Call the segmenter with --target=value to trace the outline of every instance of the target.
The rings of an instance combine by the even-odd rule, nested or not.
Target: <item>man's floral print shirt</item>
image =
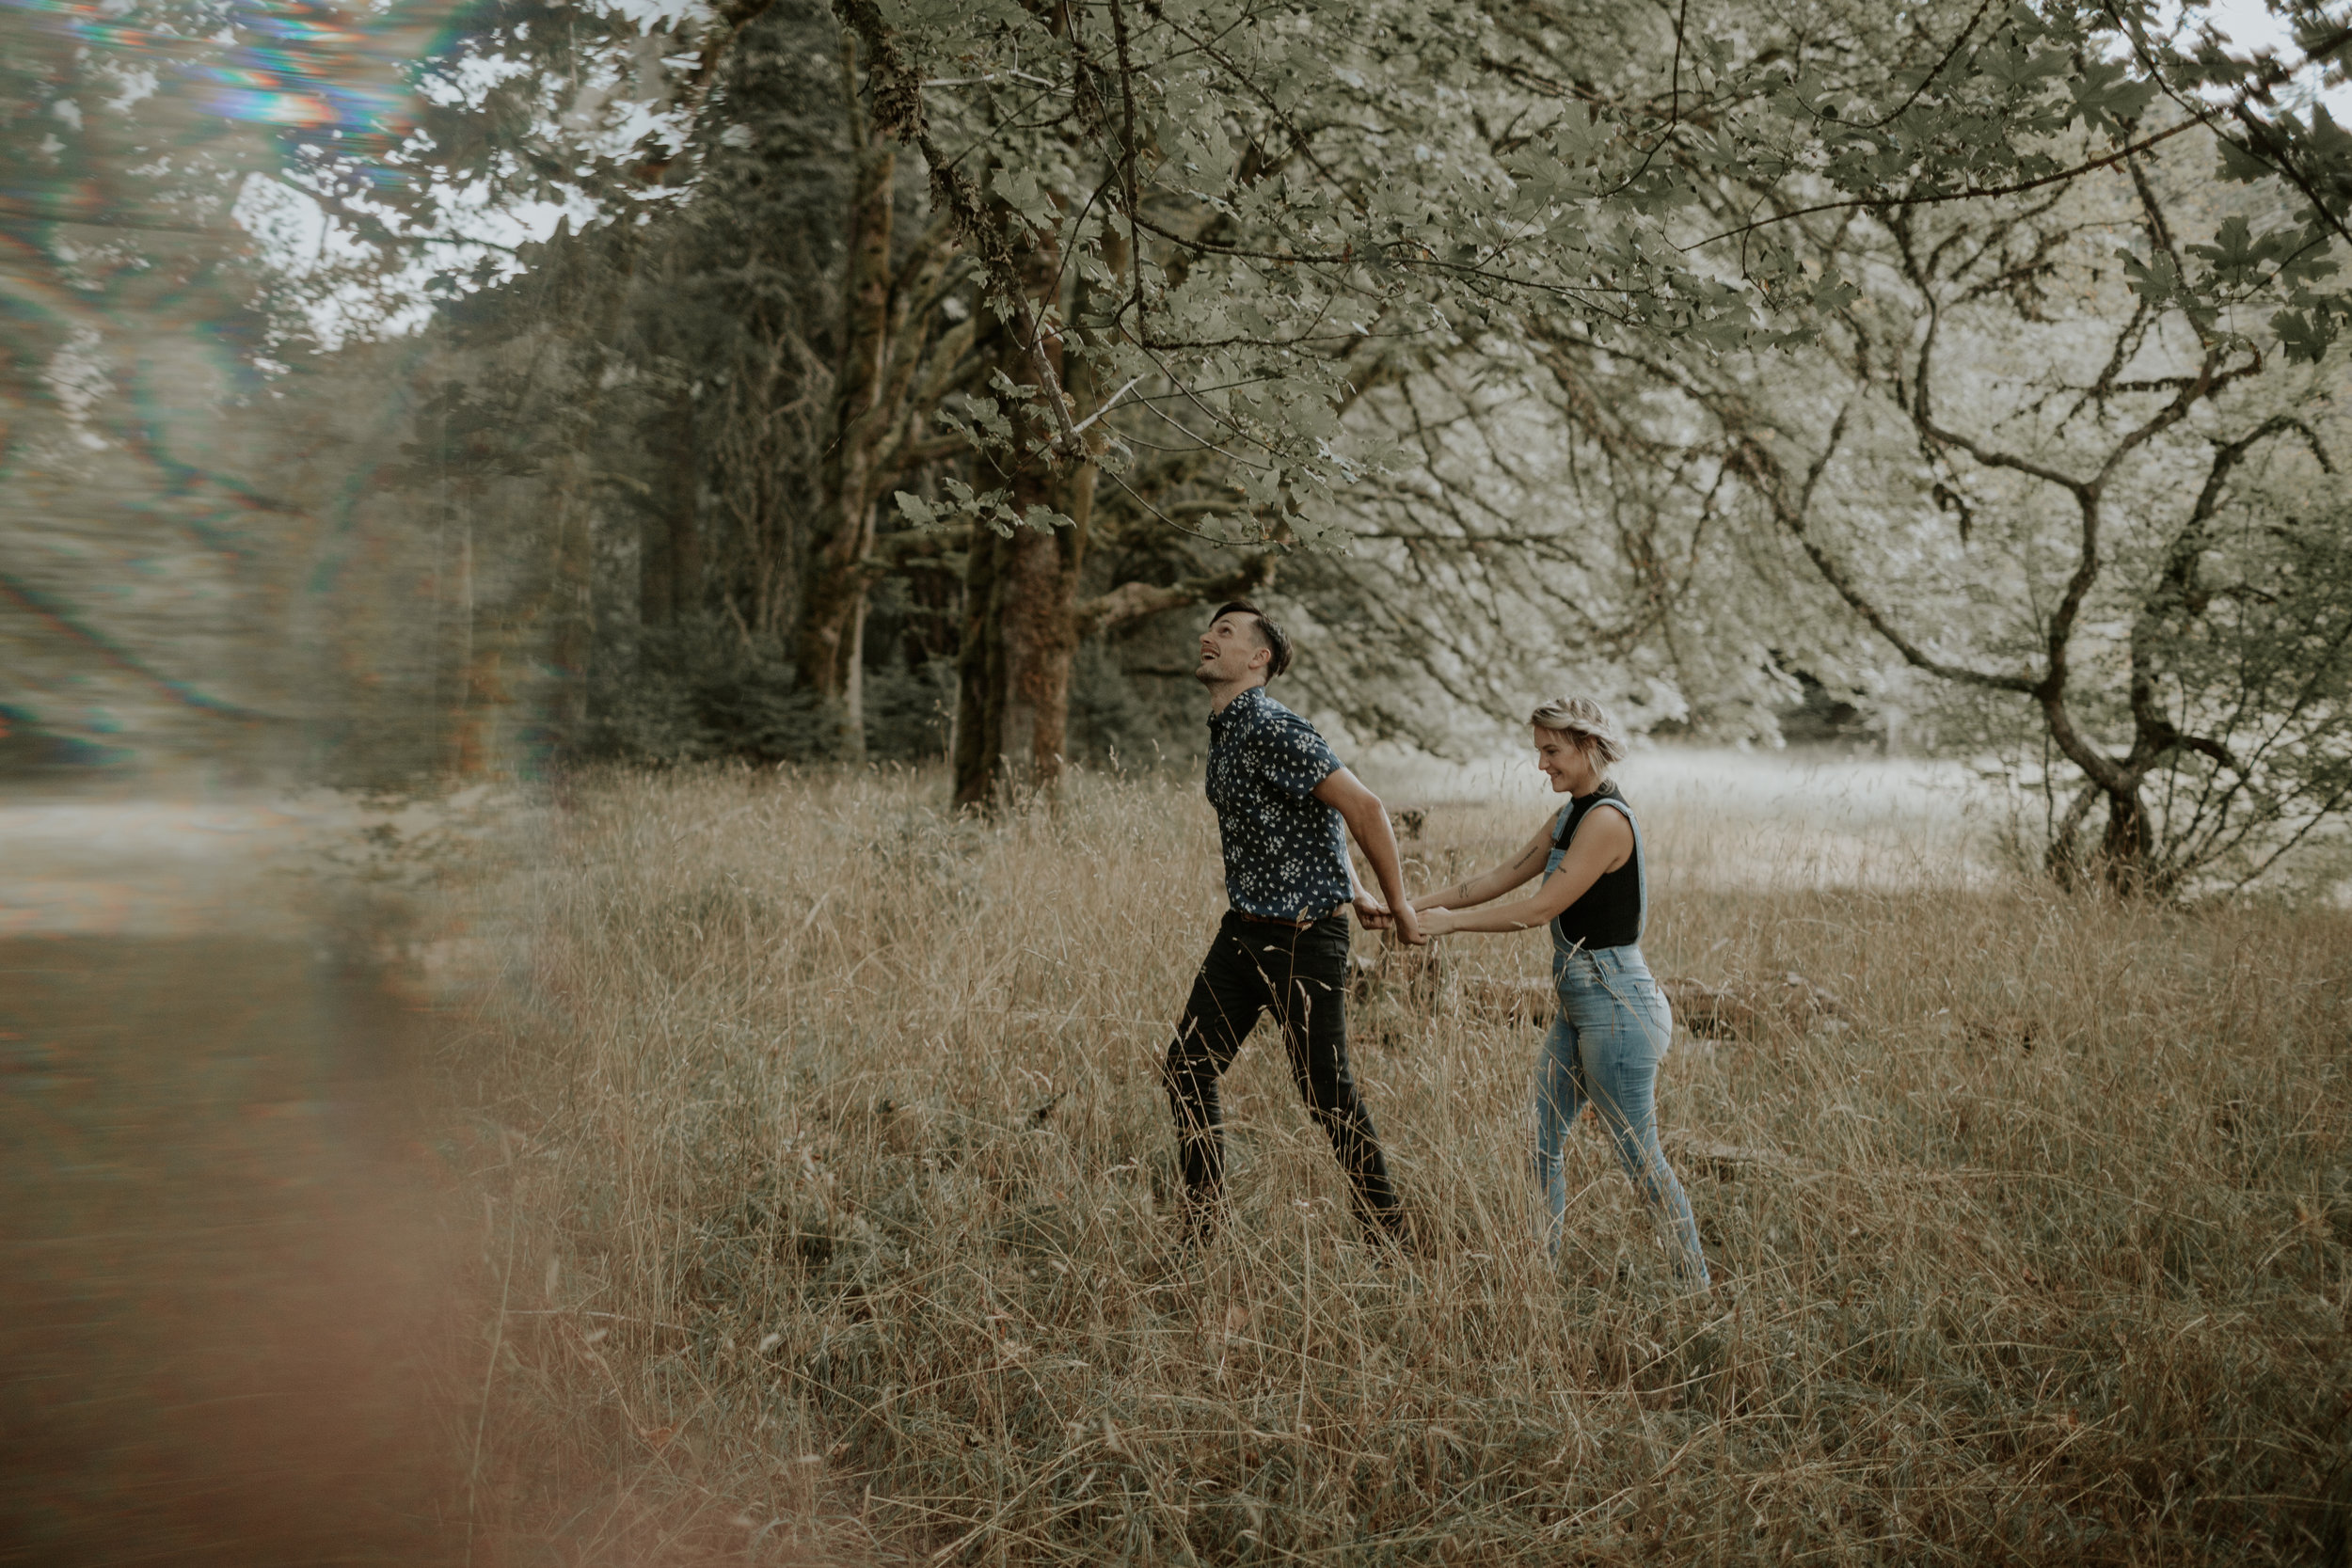
[[[1311,723],[1256,688],[1241,693],[1210,719],[1211,746],[1204,783],[1207,798],[1217,813],[1230,904],[1241,912],[1284,919],[1320,916],[1352,900],[1342,817],[1336,809],[1314,798],[1311,791],[1343,765]]]

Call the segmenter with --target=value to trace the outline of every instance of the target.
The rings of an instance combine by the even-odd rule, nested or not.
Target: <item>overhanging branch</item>
[[[2033,696],[2042,683],[2024,675],[1980,671],[1937,658],[1904,634],[1858,587],[1809,530],[1807,514],[1812,492],[1843,436],[1847,414],[1843,410],[1821,454],[1809,468],[1800,502],[1791,502],[1783,470],[1771,452],[1752,437],[1740,437],[1726,464],[1753,480],[1780,524],[1794,537],[1825,582],[1912,666],[1956,683]]]
[[[1272,552],[1261,552],[1248,557],[1232,571],[1219,576],[1188,578],[1172,584],[1155,585],[1131,581],[1079,604],[1073,610],[1073,621],[1078,637],[1093,636],[1169,610],[1180,609],[1212,598],[1230,598],[1263,590],[1273,579],[1276,557]]]

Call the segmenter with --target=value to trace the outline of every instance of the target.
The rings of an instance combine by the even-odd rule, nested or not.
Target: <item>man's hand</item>
[[[1417,912],[1408,902],[1401,907],[1395,917],[1397,931],[1397,938],[1408,945],[1425,945],[1436,933],[1427,930],[1426,916]]]
[[[1343,766],[1325,777],[1312,792],[1315,798],[1338,811],[1380,882],[1381,897],[1375,899],[1359,886],[1353,902],[1367,929],[1396,929],[1400,940],[1416,946],[1423,941],[1409,903],[1393,833],[1383,804]]]

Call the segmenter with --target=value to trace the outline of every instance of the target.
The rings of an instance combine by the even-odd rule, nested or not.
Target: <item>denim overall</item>
[[[1708,1276],[1690,1203],[1659,1146],[1655,1108],[1655,1080],[1670,1042],[1671,1010],[1636,943],[1590,951],[1563,938],[1556,921],[1549,925],[1553,942],[1553,976],[1559,1005],[1536,1068],[1534,1164],[1547,1203],[1546,1240],[1557,1255],[1566,1199],[1563,1155],[1567,1132],[1587,1101],[1594,1104],[1622,1165],[1679,1247],[1677,1273],[1686,1283],[1705,1289]],[[1603,803],[1623,813],[1633,832],[1639,898],[1637,936],[1646,918],[1646,864],[1638,820],[1620,800]],[[1556,871],[1566,850],[1555,841],[1569,806],[1554,821],[1555,844],[1545,863],[1546,878]]]

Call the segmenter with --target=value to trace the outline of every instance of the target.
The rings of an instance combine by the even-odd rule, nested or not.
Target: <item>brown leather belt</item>
[[[1246,921],[1303,930],[1311,927],[1334,911],[1327,911],[1321,914],[1311,915],[1296,919],[1285,919],[1280,917],[1265,916],[1235,909],[1231,911]]]

